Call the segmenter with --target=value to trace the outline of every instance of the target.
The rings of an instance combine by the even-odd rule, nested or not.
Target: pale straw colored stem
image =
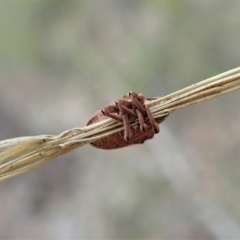
[[[64,132],[57,136],[44,135],[29,137],[22,137],[1,141],[0,142],[0,181],[16,176],[39,166],[57,157],[67,153],[73,150],[122,130],[123,130],[123,125],[112,119],[108,119],[85,127],[71,129]],[[155,119],[166,115],[176,110],[235,90],[240,89],[240,67],[239,67],[192,85],[188,87],[148,103],[150,109]]]

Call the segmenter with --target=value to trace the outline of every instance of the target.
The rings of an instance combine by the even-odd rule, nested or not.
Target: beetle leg
[[[158,123],[154,120],[152,113],[151,113],[149,108],[146,104],[145,106],[146,112],[151,125],[154,130],[155,133],[159,133],[160,130],[159,127]]]
[[[118,121],[123,122],[123,119],[118,115],[114,113],[119,113],[119,109],[118,107],[113,105],[110,105],[106,107],[102,110],[102,112],[104,115],[114,119]]]
[[[142,116],[146,115],[146,113],[144,101],[145,99],[143,95],[142,94],[138,94],[135,92],[131,91],[130,93],[129,91],[129,95],[132,100],[132,101],[136,108],[136,111],[138,118],[140,126],[140,130],[142,131],[146,131],[148,127],[146,123],[144,121],[144,117]]]
[[[148,118],[151,126],[156,134],[157,133],[161,130],[159,130],[159,126],[157,122],[154,119],[151,112],[150,111],[149,107],[144,103],[145,99],[143,95],[142,94],[138,94],[132,91],[133,92],[129,92],[129,96],[130,96],[133,102],[137,109],[138,110],[139,110],[141,114],[140,114],[137,112],[139,120],[140,126],[141,129],[141,122],[143,122],[142,117],[143,119],[143,115],[147,115]]]
[[[144,121],[144,119],[142,114],[137,108],[136,111],[138,118],[141,132],[142,131],[146,131],[148,126],[147,125]]]
[[[131,111],[132,106],[131,102],[128,101],[124,99],[121,99],[115,102],[115,103],[118,108],[123,112],[127,113],[132,116],[135,117],[137,117],[137,115],[132,109]]]
[[[145,114],[146,112],[144,108],[141,104],[138,99],[139,95],[136,93],[132,91],[129,92],[129,97],[131,98],[133,103],[142,114]],[[142,95],[139,96],[143,97]],[[141,99],[144,100],[144,99],[145,98]]]
[[[126,142],[127,142],[132,139],[133,136],[131,131],[130,126],[128,119],[128,115],[122,112],[122,118],[124,126],[124,138]]]
[[[132,139],[133,136],[131,131],[130,124],[128,119],[128,115],[132,115],[136,117],[138,115],[130,109],[128,108],[132,107],[132,106],[131,102],[122,99],[115,102],[116,106],[112,105],[105,107],[102,111],[103,114],[107,116],[123,123],[124,127],[124,138],[126,142],[127,142]]]
[[[119,108],[120,112],[120,114],[122,117],[123,122],[124,126],[124,138],[126,142],[127,142],[132,139],[133,135],[131,129],[131,127],[129,121],[129,116],[137,117],[137,114],[131,109],[132,107],[132,103],[129,101],[125,99],[119,99],[119,100],[115,102],[117,107]]]
[[[139,110],[137,106],[134,106],[134,108],[133,107],[131,102],[128,101],[124,99],[121,99],[115,102],[117,107],[123,112],[121,113],[127,113],[127,114],[136,118],[138,118],[140,127],[141,132],[142,131],[146,131],[148,127],[146,123],[144,121],[143,115],[141,111]],[[133,93],[133,97],[137,102],[141,106],[140,104],[136,98],[136,96],[138,96],[134,91]],[[128,135],[127,131],[130,131],[128,126],[124,128],[127,130],[125,130],[126,136]],[[130,109],[131,108],[133,108],[133,109],[134,110]],[[128,124],[130,127],[129,123],[128,121]]]

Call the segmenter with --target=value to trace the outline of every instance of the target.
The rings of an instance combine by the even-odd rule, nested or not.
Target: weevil
[[[125,147],[130,145],[143,143],[147,140],[153,138],[154,134],[156,134],[160,132],[159,124],[165,120],[168,115],[158,118],[154,119],[152,114],[149,108],[146,104],[150,101],[157,98],[145,98],[141,93],[139,94],[131,90],[128,95],[104,107],[103,109],[99,110],[88,120],[87,125],[90,125],[108,118],[111,118],[123,123],[124,130],[116,133],[91,143],[91,145],[97,148],[104,149],[115,149]],[[135,123],[132,127],[130,123]]]

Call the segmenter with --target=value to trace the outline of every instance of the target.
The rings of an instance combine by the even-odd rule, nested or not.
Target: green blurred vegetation
[[[147,96],[159,96],[167,94],[204,79],[239,66],[240,52],[239,44],[240,40],[240,0],[234,0],[85,0],[0,0],[0,139],[29,135],[46,134],[56,134],[75,126],[82,127],[93,112],[131,90],[143,93]],[[131,238],[180,239],[240,239],[240,210],[238,200],[240,196],[239,151],[239,91],[176,112],[169,117],[158,135],[151,141],[143,145],[115,151],[101,151],[88,147],[80,149],[29,173],[2,183],[0,187],[0,239],[46,238],[78,238],[127,239]]]

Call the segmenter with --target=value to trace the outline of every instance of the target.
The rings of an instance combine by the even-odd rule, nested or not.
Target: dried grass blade
[[[16,176],[39,166],[57,157],[67,153],[77,148],[117,132],[123,130],[122,124],[110,119],[109,119],[81,128],[74,128],[66,131],[56,136],[45,135],[32,137],[23,137],[1,141],[0,142],[0,181]],[[156,100],[151,101],[148,105],[149,105],[154,117],[161,117],[181,108],[233,91],[240,88],[240,67],[239,67],[200,82]]]

